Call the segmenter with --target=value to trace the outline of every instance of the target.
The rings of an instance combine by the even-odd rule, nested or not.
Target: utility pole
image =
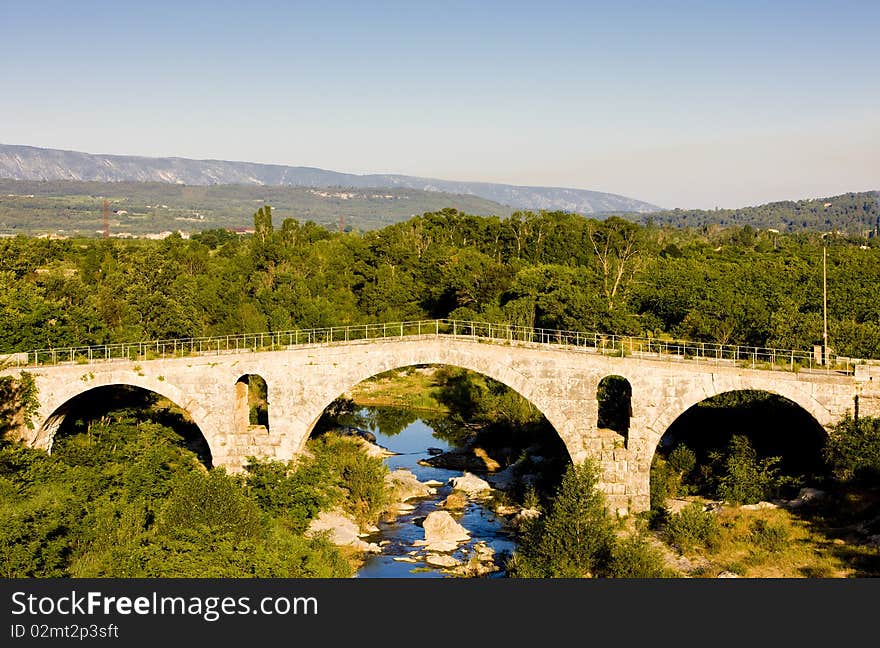
[[[823,365],[827,367],[828,361],[828,337],[827,314],[827,249],[825,241],[825,234],[822,238],[823,242]]]

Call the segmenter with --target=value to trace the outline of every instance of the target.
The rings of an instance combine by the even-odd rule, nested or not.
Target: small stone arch
[[[233,411],[234,427],[235,433],[241,434],[256,426],[262,428],[268,433],[270,429],[268,390],[268,385],[266,381],[260,374],[250,373],[241,375],[236,381]]]
[[[625,377],[613,374],[604,377],[598,382],[596,397],[598,408],[597,427],[610,429],[622,436],[626,447],[628,439],[632,414],[632,385]]]

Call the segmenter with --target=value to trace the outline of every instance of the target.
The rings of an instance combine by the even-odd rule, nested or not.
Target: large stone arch
[[[56,433],[65,416],[65,407],[76,397],[98,388],[107,387],[134,387],[153,392],[170,401],[187,412],[204,437],[214,457],[217,450],[211,427],[206,424],[208,417],[206,410],[195,400],[173,384],[151,376],[127,375],[122,379],[112,375],[100,375],[78,382],[68,381],[57,387],[50,385],[48,391],[44,388],[38,395],[40,406],[38,417],[40,424],[34,428],[34,433],[28,445],[50,451]]]
[[[405,350],[401,349],[398,342],[397,353],[376,352],[364,354],[363,361],[336,367],[337,370],[322,380],[320,389],[305,390],[299,403],[300,432],[289,439],[286,453],[295,455],[303,450],[307,439],[324,410],[338,397],[360,383],[378,374],[415,365],[439,365],[455,367],[479,373],[497,381],[512,389],[535,406],[543,414],[562,440],[571,457],[575,459],[571,448],[581,448],[580,431],[572,425],[569,415],[552,396],[547,388],[532,376],[519,370],[516,365],[499,356],[497,346],[478,344],[476,349],[471,345],[408,345]]]
[[[715,375],[711,383],[711,389],[706,389],[705,385],[693,386],[675,397],[675,407],[663,408],[646,429],[646,450],[641,458],[642,468],[649,469],[657,448],[662,437],[677,419],[691,408],[701,402],[726,393],[751,390],[765,392],[788,399],[813,417],[820,426],[826,430],[838,420],[839,414],[832,411],[814,396],[815,384],[799,382],[795,380],[783,381],[764,378],[760,376],[750,376],[747,381],[727,378]]]

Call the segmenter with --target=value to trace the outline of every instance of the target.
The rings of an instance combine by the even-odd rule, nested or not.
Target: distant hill
[[[310,220],[331,230],[339,228],[359,230],[377,229],[407,219],[416,214],[452,207],[469,214],[507,216],[513,208],[475,196],[397,188],[385,189],[355,189],[236,185],[193,186],[154,182],[21,181],[0,179],[0,235],[55,233],[66,235],[94,236],[103,226],[103,197],[109,200],[109,220],[111,233],[139,235],[164,231],[192,232],[206,229],[252,227],[254,212],[264,204],[272,205],[277,225],[290,216],[302,222]]]
[[[395,188],[476,196],[518,209],[529,210],[561,210],[587,214],[598,214],[623,211],[637,213],[658,211],[659,207],[634,199],[614,194],[578,189],[528,186],[443,180],[391,174],[356,175],[308,167],[289,166],[218,160],[202,160],[91,154],[26,146],[0,144],[0,178],[23,180],[67,180],[117,182],[160,182],[189,185],[245,185],[379,189]]]
[[[776,229],[780,231],[835,231],[863,235],[880,235],[880,191],[870,191],[844,194],[830,197],[778,202],[735,209],[701,210],[666,210],[648,214],[631,214],[630,218],[644,223],[650,221],[663,225],[700,228],[713,225],[724,226],[740,226],[749,225],[757,229]]]

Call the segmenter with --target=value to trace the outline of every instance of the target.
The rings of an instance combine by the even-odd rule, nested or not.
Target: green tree
[[[725,501],[740,504],[751,504],[776,496],[784,481],[779,468],[780,457],[770,457],[760,458],[746,435],[733,435],[725,451],[710,453],[710,459],[716,464],[717,496]]]
[[[625,302],[626,298],[639,267],[642,244],[641,229],[632,222],[614,216],[602,221],[591,221],[589,228],[589,238],[592,245],[602,281],[603,292],[609,311],[613,310],[618,302]]]
[[[832,428],[823,453],[835,478],[842,481],[860,480],[870,482],[880,476],[880,418],[872,417],[860,417],[857,422],[849,413]]]
[[[566,471],[548,511],[533,521],[526,527],[514,558],[513,575],[526,578],[543,577],[579,578],[594,575],[609,563],[614,541],[613,523],[606,508],[605,499],[597,488],[599,476],[597,467],[590,461],[577,465],[571,464]]]
[[[254,212],[254,233],[259,242],[265,244],[274,231],[272,220],[271,206],[265,205]]]

